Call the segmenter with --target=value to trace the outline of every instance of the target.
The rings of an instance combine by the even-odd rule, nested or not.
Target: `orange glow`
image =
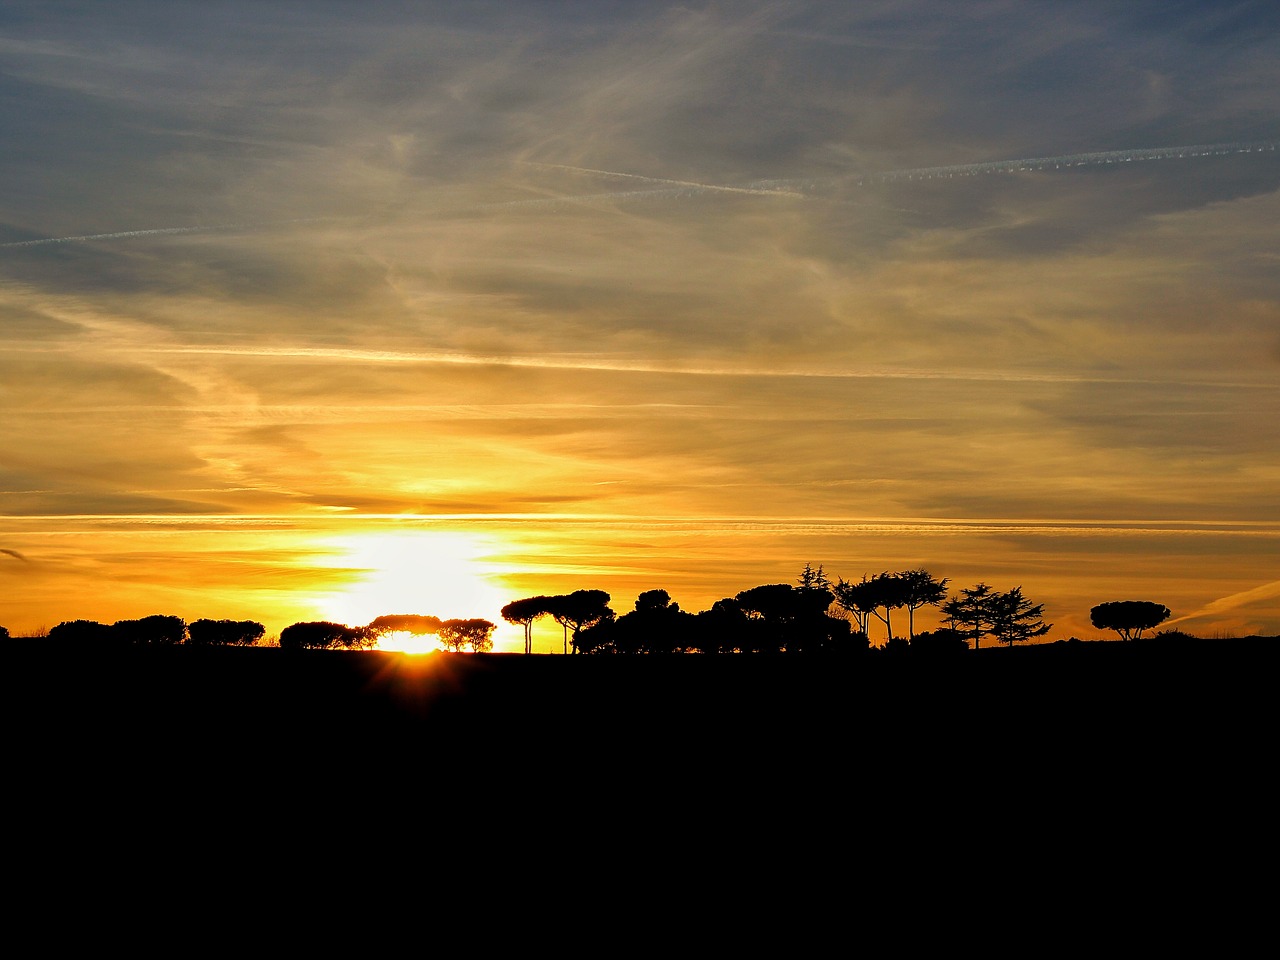
[[[418,530],[410,532],[383,532],[340,536],[324,544],[332,552],[325,565],[347,573],[345,585],[317,599],[316,606],[325,618],[352,626],[368,624],[378,617],[391,614],[416,614],[441,618],[485,618],[498,625],[504,624],[499,611],[509,599],[493,582],[494,573],[484,555],[491,547],[483,538],[455,531]],[[399,631],[388,635],[379,644],[380,649],[419,653],[442,649],[436,637]]]
[[[106,3],[66,18],[35,2],[0,42],[24,93],[6,105],[0,227],[0,627],[25,639],[77,618],[106,623],[157,615],[261,622],[268,643],[295,623],[328,620],[359,629],[382,617],[490,620],[495,653],[524,651],[524,629],[500,616],[511,601],[602,589],[620,619],[644,592],[661,588],[689,614],[759,585],[795,582],[807,562],[840,579],[923,568],[956,591],[982,582],[1044,604],[1051,640],[1108,638],[1089,619],[1094,604],[1135,598],[1170,607],[1169,628],[1206,636],[1280,633],[1280,276],[1275,255],[1280,209],[1280,34],[1262,30],[1224,57],[1221,34],[1200,29],[1201,5],[1171,5],[1158,29],[1081,4],[1054,4],[1054,37],[1090,36],[1089,55],[1046,36],[1044,4],[1001,4],[1001,49],[1035,51],[1034,60],[992,57],[982,17],[947,31],[956,4],[757,3],[629,5],[523,4],[519,18],[489,16],[472,5],[372,2],[354,31],[344,4],[282,4],[252,37],[211,3],[183,7],[217,56],[196,55],[163,18],[122,16]],[[382,649],[435,649],[423,623],[391,619]],[[534,654],[564,653],[566,628],[545,614],[528,627]],[[914,612],[917,631],[940,624],[932,607]],[[423,671],[465,658],[415,658]],[[117,50],[146,70],[120,68]]]
[[[414,634],[408,631],[395,631],[380,639],[377,649],[389,652],[399,652],[416,655],[443,651],[443,647],[434,635],[428,635]]]

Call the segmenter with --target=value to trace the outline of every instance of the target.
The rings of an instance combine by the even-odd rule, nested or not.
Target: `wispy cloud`
[[[326,522],[503,524],[523,586],[563,587],[577,564],[621,590],[679,584],[691,605],[748,577],[791,578],[790,563],[827,558],[851,573],[872,564],[931,563],[953,578],[1017,577],[1066,609],[1049,618],[1085,633],[1089,602],[1168,583],[1172,608],[1206,607],[1194,565],[1212,555],[1222,597],[1248,593],[1277,542],[1258,522],[1275,514],[1280,302],[1275,244],[1280,202],[1280,13],[1204,6],[887,3],[424,5],[270,5],[13,3],[1,35],[5,196],[0,202],[0,485],[6,492],[1,536],[28,555],[74,557],[77,578],[40,595],[90,593],[95,571],[139,604],[176,593],[141,593],[146,564],[172,549],[175,568],[155,572],[176,592],[179,567],[234,585],[235,558],[201,559],[238,530],[280,552],[243,566],[276,604],[304,578],[308,538]]]
[[[1273,581],[1262,585],[1213,600],[1191,613],[1166,621],[1166,625],[1181,623],[1212,617],[1240,609],[1256,603],[1280,597],[1280,581]]]

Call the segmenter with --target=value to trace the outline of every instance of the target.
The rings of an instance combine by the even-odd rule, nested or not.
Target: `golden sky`
[[[1180,628],[1206,635],[1280,632],[1280,15],[1270,4],[860,2],[856,3],[3,3],[0,13],[0,623],[16,635],[72,619],[112,620],[157,614],[261,620],[270,635],[301,619],[362,623],[391,612],[496,619],[502,603],[530,594],[604,588],[621,614],[642,590],[662,588],[690,612],[760,583],[794,582],[806,561],[844,578],[923,566],[956,588],[983,581],[1044,603],[1051,638],[1097,636],[1088,608],[1105,600],[1148,599],[1170,606]],[[560,649],[560,628],[539,623],[536,649]],[[502,624],[498,649],[523,649],[521,629]]]

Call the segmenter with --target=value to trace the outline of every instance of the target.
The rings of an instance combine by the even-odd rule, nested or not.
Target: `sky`
[[[1280,634],[1280,14],[1275,3],[892,0],[846,3],[24,2],[0,0],[0,618],[14,636],[78,618],[110,622],[155,614],[260,620],[271,634],[304,619],[363,624],[384,613],[491,618],[517,597],[603,588],[622,614],[642,591],[663,588],[688,612],[761,583],[794,582],[807,562],[838,579],[923,567],[955,589],[984,582],[1043,604],[1051,639],[1103,637],[1088,616],[1098,602],[1138,598],[1170,606],[1170,626],[1205,636]],[[561,628],[539,621],[534,649],[560,651]],[[522,629],[500,622],[496,649],[522,650]]]

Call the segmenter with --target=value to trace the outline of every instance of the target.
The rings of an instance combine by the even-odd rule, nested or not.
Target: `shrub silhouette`
[[[121,642],[138,645],[157,646],[174,646],[183,643],[187,636],[187,625],[181,617],[173,616],[155,615],[136,620],[121,620],[114,623],[112,628]]]
[[[351,627],[326,621],[294,623],[282,630],[279,639],[280,647],[286,649],[360,649],[372,647],[376,644],[378,638],[364,627]]]
[[[47,640],[69,647],[80,649],[103,648],[118,645],[118,635],[112,626],[95,621],[81,620],[63,621],[51,628]]]
[[[912,637],[910,641],[910,650],[917,655],[936,656],[949,656],[969,650],[967,637],[959,631],[946,627],[941,627],[936,630],[923,632]]]
[[[259,642],[265,634],[265,626],[255,621],[246,621],[199,619],[188,625],[188,635],[187,642],[193,645],[225,645],[252,646]]]

